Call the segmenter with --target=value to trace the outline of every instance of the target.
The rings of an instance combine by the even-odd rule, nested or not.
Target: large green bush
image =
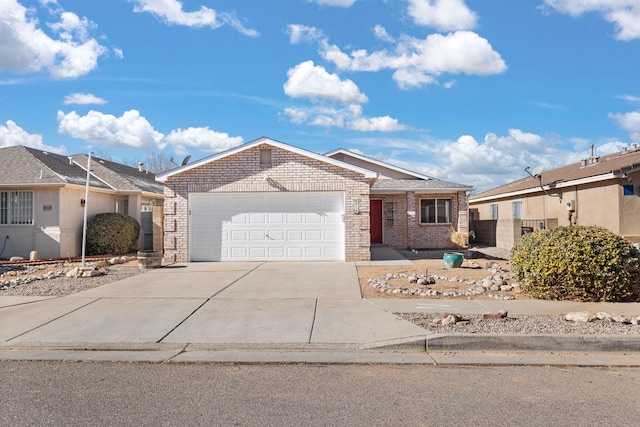
[[[521,240],[514,245],[510,255],[511,268],[521,285],[521,289],[536,298],[554,300],[599,301],[621,301],[637,299],[640,295],[640,264],[638,260],[640,253],[632,244],[621,237],[603,228],[582,226],[571,226],[539,231],[524,235]]]
[[[86,248],[87,255],[102,255],[106,254],[121,255],[128,253],[130,251],[137,240],[140,232],[140,225],[134,218],[117,213],[101,213],[96,215],[87,225]]]

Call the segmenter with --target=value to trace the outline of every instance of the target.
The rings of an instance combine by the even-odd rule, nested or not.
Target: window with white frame
[[[452,199],[420,199],[420,222],[424,224],[451,224],[453,215],[452,206],[453,206]]]
[[[512,204],[512,219],[522,219],[522,201],[513,201]]]
[[[498,205],[497,203],[493,203],[489,205],[489,219],[492,220],[497,220],[498,218]]]
[[[32,225],[34,222],[34,213],[33,209],[34,203],[33,191],[12,191],[10,192],[0,192],[0,225]]]

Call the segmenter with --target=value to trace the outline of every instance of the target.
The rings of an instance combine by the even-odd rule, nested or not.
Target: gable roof
[[[333,158],[337,156],[344,156],[353,158],[361,161],[362,162],[370,164],[374,170],[378,168],[388,169],[405,175],[409,179],[413,178],[416,179],[429,180],[434,178],[428,176],[393,165],[347,150],[339,148],[325,154],[325,156]]]
[[[163,194],[164,188],[162,184],[156,182],[155,174],[149,172],[138,168],[125,165],[96,157],[92,157],[91,169],[93,174],[99,179],[111,188],[119,191],[128,192],[144,191],[154,193]],[[72,156],[79,165],[87,165],[88,156],[84,154],[79,154]]]
[[[558,168],[542,172],[539,179],[530,176],[486,191],[470,197],[470,201],[478,202],[505,197],[538,192],[542,192],[540,185],[546,190],[602,181],[624,177],[624,173],[630,173],[640,169],[640,148],[632,149],[599,157],[592,157],[588,159]]]
[[[25,146],[0,147],[0,157],[2,161],[0,169],[0,186],[5,187],[63,186],[69,184],[85,186],[86,180],[86,167],[89,156],[82,154],[64,156]],[[135,168],[96,158],[92,158],[91,173],[89,185],[93,188],[110,189],[119,191],[163,193],[163,186],[155,182],[155,176],[149,173],[140,172]]]
[[[461,184],[457,184],[433,178],[428,180],[406,179],[379,179],[372,185],[371,190],[372,193],[379,193],[402,192],[410,191],[415,192],[447,192],[470,191],[474,188],[473,187]]]
[[[463,191],[470,191],[474,188],[471,186],[444,181],[439,179],[412,171],[384,162],[356,153],[343,149],[336,149],[324,155],[332,157],[337,156],[350,157],[357,160],[361,163],[370,164],[372,169],[382,173],[384,169],[393,171],[405,176],[406,178],[377,179],[371,188],[371,192],[391,192],[396,191],[400,192],[411,191],[436,191],[440,192]]]
[[[186,165],[175,168],[157,175],[155,179],[163,183],[170,177],[233,155],[260,145],[265,144],[328,164],[362,174],[366,178],[377,178],[378,174],[373,171],[347,163],[319,154],[283,143],[266,137],[262,137],[257,139],[216,154],[209,156]]]

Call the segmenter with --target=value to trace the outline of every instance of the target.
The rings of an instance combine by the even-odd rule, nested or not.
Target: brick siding
[[[443,249],[456,247],[451,240],[450,235],[452,231],[469,232],[466,193],[462,192],[447,194],[414,193],[409,192],[405,194],[372,195],[372,199],[381,199],[383,212],[383,244],[397,248],[436,249]],[[453,204],[452,208],[453,216],[451,224],[420,224],[420,199],[439,199],[447,198],[451,199]],[[393,202],[393,222],[389,222],[387,202]]]
[[[361,174],[266,144],[254,147],[170,177],[165,181],[165,237],[164,241],[165,259],[169,261],[184,262],[188,260],[188,194],[195,192],[213,192],[224,193],[247,192],[276,192],[343,191],[345,195],[345,256],[347,261],[370,260],[370,247],[369,216],[364,214],[369,212],[369,182]],[[262,148],[271,150],[271,165],[260,164],[260,152]],[[359,200],[359,214],[354,213],[354,200]]]

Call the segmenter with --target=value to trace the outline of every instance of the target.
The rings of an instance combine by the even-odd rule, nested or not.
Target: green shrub
[[[102,255],[106,254],[121,255],[128,253],[130,251],[137,240],[140,232],[140,225],[134,218],[117,213],[101,213],[96,215],[87,225],[86,248],[87,255]]]
[[[571,226],[539,231],[524,235],[511,251],[510,260],[512,271],[521,285],[521,289],[536,298],[552,300],[599,301],[621,301],[637,299],[640,295],[640,264],[638,260],[640,253],[632,244],[621,237],[603,228],[582,226]]]

